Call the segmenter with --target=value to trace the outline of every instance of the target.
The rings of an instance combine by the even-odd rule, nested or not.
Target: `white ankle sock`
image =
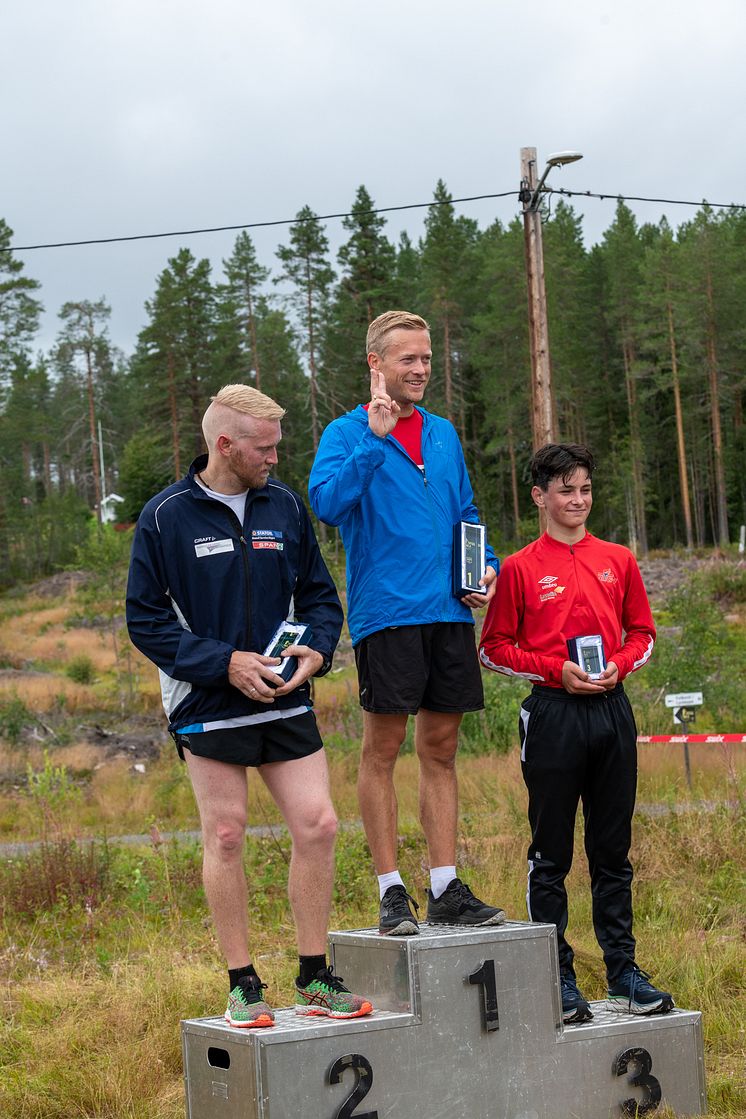
[[[378,876],[379,890],[379,900],[382,899],[384,894],[389,887],[395,885],[404,885],[402,878],[398,871],[388,872]]]
[[[456,876],[456,866],[443,866],[430,869],[430,887],[433,898],[437,900],[443,893],[450,883]]]

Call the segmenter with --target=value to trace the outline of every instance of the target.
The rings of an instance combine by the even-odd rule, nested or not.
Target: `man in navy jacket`
[[[505,920],[503,910],[480,901],[456,875],[457,787],[455,760],[462,713],[484,707],[471,610],[485,605],[494,593],[498,561],[489,547],[481,585],[486,589],[457,599],[452,588],[453,529],[460,521],[479,522],[460,441],[452,424],[419,408],[430,377],[432,356],[428,324],[418,315],[395,310],[380,316],[369,327],[366,347],[371,377],[371,401],[334,421],[323,434],[309,480],[310,505],[322,521],[340,527],[347,557],[348,622],[355,649],[364,726],[358,788],[362,818],[378,878],[380,901],[379,930],[382,935],[411,935],[419,932],[414,905],[397,868],[397,807],[393,774],[410,715],[415,715],[415,744],[420,766],[420,816],[428,847],[431,885],[427,892],[427,919],[433,923],[461,925],[497,924]]]
[[[327,966],[325,951],[333,881],[336,819],[330,797],[326,758],[311,706],[308,678],[328,672],[344,618],[337,593],[320,553],[310,520],[299,495],[269,475],[276,462],[284,410],[268,397],[246,385],[228,385],[213,397],[201,424],[209,453],[195,460],[186,477],[147,502],[140,516],[133,546],[127,597],[127,621],[132,642],[159,667],[164,705],[179,754],[186,762],[199,810],[203,836],[205,891],[229,973],[228,1023],[240,1027],[273,1026],[274,1014],[262,997],[263,984],[251,962],[249,949],[248,890],[242,863],[247,811],[247,767],[255,767],[283,814],[294,844],[287,888],[297,928],[299,963],[295,1000],[296,1013],[346,1018],[370,1013],[371,1003],[349,992]],[[296,658],[296,669],[285,683],[276,671],[283,659],[263,654],[278,626],[290,618],[311,628],[307,639],[284,650],[283,656]]]

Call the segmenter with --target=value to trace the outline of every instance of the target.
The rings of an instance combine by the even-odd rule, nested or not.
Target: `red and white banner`
[[[684,744],[693,743],[716,744],[735,743],[746,744],[746,734],[679,734],[638,736],[637,742],[642,744],[651,743],[675,743]]]

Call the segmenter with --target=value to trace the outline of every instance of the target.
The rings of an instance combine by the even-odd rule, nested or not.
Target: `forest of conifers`
[[[404,234],[393,244],[366,188],[360,187],[344,227],[346,240],[332,260],[325,229],[308,207],[300,211],[270,269],[260,264],[250,236],[242,231],[220,272],[182,247],[156,278],[133,354],[118,352],[108,340],[106,300],[64,303],[56,345],[42,353],[36,344],[42,292],[9,248],[13,231],[0,218],[0,567],[2,584],[42,576],[72,561],[101,494],[120,493],[119,520],[134,521],[146,498],[183,473],[201,446],[200,419],[211,393],[227,382],[251,382],[286,407],[278,475],[302,493],[323,425],[368,397],[364,339],[369,320],[393,306],[418,312],[431,323],[434,360],[425,406],[451,419],[461,436],[480,512],[502,554],[534,537],[537,526],[526,477],[531,448],[531,394],[523,225],[520,219],[480,229],[475,221],[457,214],[444,184],[439,181],[418,243]],[[639,556],[654,548],[723,546],[735,540],[746,517],[746,372],[746,210],[700,208],[690,221],[641,225],[622,199],[600,243],[585,249],[580,218],[566,201],[556,203],[543,231],[551,358],[560,439],[587,442],[598,457],[592,531],[633,547]],[[104,449],[105,477],[100,474],[99,430]]]

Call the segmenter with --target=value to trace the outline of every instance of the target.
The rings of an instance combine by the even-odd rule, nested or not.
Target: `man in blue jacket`
[[[336,819],[330,796],[326,759],[311,706],[308,678],[328,671],[344,618],[335,587],[319,551],[310,519],[299,495],[273,477],[284,410],[268,397],[246,385],[228,385],[212,398],[201,425],[209,453],[195,460],[186,477],[148,501],[140,516],[133,545],[127,596],[127,621],[132,642],[159,667],[164,705],[179,754],[186,763],[199,810],[204,844],[203,872],[205,892],[229,972],[228,1023],[240,1027],[273,1026],[274,1014],[262,997],[263,984],[251,962],[249,947],[248,892],[243,866],[244,837],[247,820],[247,767],[255,767],[282,812],[294,844],[287,887],[297,930],[299,958],[295,1012],[351,1019],[371,1012],[371,1003],[349,992],[328,968],[325,953],[333,880]],[[277,673],[282,658],[263,654],[279,625],[292,618],[311,627],[307,641],[287,647],[282,655],[296,658],[297,669],[285,683]]]
[[[460,521],[479,522],[460,442],[452,424],[419,408],[430,377],[432,355],[428,323],[418,315],[392,310],[374,320],[367,333],[367,355],[371,376],[371,400],[329,424],[322,437],[309,481],[310,505],[322,521],[340,527],[347,558],[348,622],[355,651],[364,724],[358,790],[362,819],[378,877],[380,901],[379,932],[384,935],[413,935],[419,931],[414,902],[397,870],[397,806],[393,774],[410,715],[415,715],[415,744],[420,766],[420,817],[428,847],[431,885],[427,892],[427,920],[433,923],[460,925],[500,924],[506,918],[502,910],[479,900],[456,875],[457,791],[455,760],[462,713],[484,707],[471,610],[485,605],[492,597],[499,563],[490,548],[481,584],[486,590],[457,599],[452,590],[453,527]]]

